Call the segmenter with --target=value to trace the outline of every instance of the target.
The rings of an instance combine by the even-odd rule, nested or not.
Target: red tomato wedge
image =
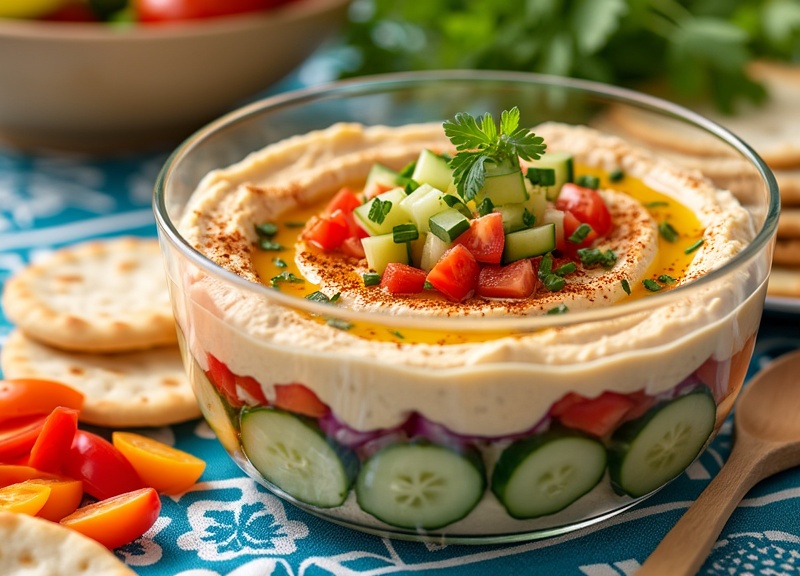
[[[354,209],[362,204],[361,200],[355,192],[349,188],[343,186],[337,193],[328,203],[325,210],[326,214],[330,215],[339,210],[346,214],[352,213]]]
[[[33,379],[14,379],[0,381],[0,419],[39,414],[44,415],[49,414],[55,407],[60,406],[79,410],[83,407],[84,396],[81,392],[60,382],[47,380]]]
[[[617,427],[636,404],[632,399],[622,394],[606,391],[596,398],[585,398],[577,394],[571,393],[555,404],[551,409],[551,415],[558,418],[564,426],[582,431],[600,437],[608,435]]]
[[[131,4],[134,8],[139,21],[149,23],[167,22],[198,19],[218,17],[228,15],[268,10],[286,2],[286,0],[147,0],[132,0]]]
[[[381,278],[380,286],[393,294],[412,294],[419,293],[423,291],[427,275],[425,271],[406,264],[393,262],[388,264]]]
[[[0,422],[0,462],[9,463],[21,456],[27,456],[39,435],[48,416],[34,415],[20,417]]]
[[[435,288],[449,299],[457,302],[465,299],[473,293],[477,285],[480,266],[470,251],[461,244],[457,244],[448,250],[440,259],[427,276],[427,281]]]
[[[454,244],[464,245],[472,254],[478,262],[493,264],[500,264],[502,257],[505,240],[502,215],[498,213],[491,213],[475,219],[470,222],[470,228],[455,239]]]
[[[149,487],[118,495],[80,508],[71,514],[61,519],[60,524],[68,527],[99,542],[110,549],[118,548],[135,540],[144,534],[156,521],[161,509],[161,502],[155,489]]]
[[[481,268],[478,279],[477,294],[484,297],[495,298],[527,298],[534,292],[538,283],[537,275],[532,264],[529,259],[522,259],[505,266],[487,265]]]
[[[156,489],[159,493],[175,494],[183,492],[196,483],[206,467],[205,461],[190,454],[148,437],[129,432],[115,431],[112,435],[112,442],[129,461],[145,484]]]
[[[590,225],[599,236],[605,236],[611,231],[612,225],[610,213],[602,198],[596,190],[571,183],[565,183],[562,188],[555,202],[555,207],[560,210],[569,212],[581,222]]]
[[[255,378],[248,376],[243,376],[235,375],[234,378],[235,385],[242,389],[248,397],[249,400],[252,405],[269,405],[261,386]]]
[[[303,233],[304,239],[325,251],[335,250],[341,246],[345,239],[351,236],[351,231],[350,224],[344,212],[338,210],[329,215],[322,215],[315,218]]]
[[[47,417],[41,430],[31,450],[28,464],[32,467],[46,472],[61,473],[78,427],[78,410],[62,407],[56,407]]]
[[[224,397],[232,407],[237,408],[241,407],[243,403],[238,397],[236,386],[236,380],[235,376],[224,363],[211,354],[207,355],[208,368],[206,375],[210,381]]]
[[[86,492],[97,499],[102,500],[144,487],[143,483],[132,466],[117,448],[103,438],[95,434],[79,429],[75,435],[64,466],[64,474],[71,478],[82,480]]]
[[[297,383],[291,384],[281,384],[275,385],[275,398],[274,405],[287,411],[315,418],[321,417],[329,412],[329,407],[320,400],[316,394],[304,385]]]

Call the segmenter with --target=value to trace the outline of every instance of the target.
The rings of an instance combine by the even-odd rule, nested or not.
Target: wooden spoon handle
[[[751,451],[739,450],[735,447],[726,463],[696,501],[670,531],[637,572],[635,576],[694,576],[702,565],[718,537],[728,518],[744,496],[761,478],[761,467],[753,463],[759,458]]]

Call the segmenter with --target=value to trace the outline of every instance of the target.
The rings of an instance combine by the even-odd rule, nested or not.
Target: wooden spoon
[[[735,408],[735,443],[729,458],[717,475],[644,563],[636,576],[686,576],[695,575],[705,560],[730,515],[748,491],[764,478],[800,464],[800,349],[776,359],[752,378],[742,391]]]

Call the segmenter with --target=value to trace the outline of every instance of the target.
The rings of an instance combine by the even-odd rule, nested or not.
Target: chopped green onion
[[[651,279],[646,279],[641,281],[646,289],[652,292],[656,292],[661,290],[662,286],[655,281]]]
[[[364,286],[374,286],[380,284],[381,280],[381,275],[377,273],[371,272],[367,272],[362,275]]]
[[[271,286],[276,287],[280,283],[288,282],[289,283],[303,283],[306,281],[302,278],[297,276],[290,272],[284,271],[278,275],[271,278],[270,281]]]
[[[562,314],[563,314],[567,312],[568,311],[568,307],[564,304],[562,303],[555,307],[550,309],[545,313],[549,315]]]
[[[522,218],[523,223],[526,227],[530,228],[534,226],[536,221],[535,215],[530,212],[528,208],[524,208]]]
[[[569,237],[567,241],[578,244],[582,243],[592,231],[591,225],[585,223],[581,223]]]
[[[558,267],[554,272],[557,275],[562,277],[568,274],[575,272],[578,268],[574,262],[568,262]]]
[[[264,251],[280,251],[285,250],[284,246],[279,243],[273,241],[268,239],[261,239],[258,244],[259,248]]]
[[[406,195],[410,194],[421,185],[417,182],[409,178],[410,179],[402,179],[401,185],[404,183],[404,191]]]
[[[612,170],[609,174],[609,182],[618,182],[624,179],[625,175],[624,171],[620,168]]]
[[[673,243],[677,240],[679,235],[677,231],[671,224],[666,221],[663,221],[659,224],[658,229],[660,234],[667,242]]]
[[[594,266],[599,265],[605,268],[611,268],[615,264],[617,257],[613,251],[607,250],[604,252],[597,248],[582,248],[577,250],[577,254],[585,268],[590,268]]]
[[[631,293],[631,288],[629,283],[627,279],[622,279],[621,282],[622,287],[626,294],[630,295]]]
[[[409,179],[413,173],[416,167],[416,159],[402,168],[398,173],[400,177]]]
[[[290,222],[285,222],[284,225],[289,228],[300,228],[305,226],[305,222],[299,221],[288,221]]]
[[[315,302],[326,303],[330,302],[330,298],[327,295],[320,291],[315,291],[305,296],[306,299]]]
[[[600,184],[600,180],[598,177],[590,175],[581,175],[576,178],[576,184],[586,188],[590,188],[595,190],[599,188]]]
[[[494,210],[494,205],[490,198],[486,197],[479,203],[477,207],[477,211],[480,216],[484,216],[490,213]]]
[[[551,292],[556,292],[562,290],[566,284],[566,281],[561,277],[555,274],[551,273],[546,275],[542,281],[546,289]]]
[[[278,228],[277,224],[270,222],[263,223],[254,225],[255,230],[259,237],[264,238],[270,238],[274,236],[278,232]]]
[[[433,284],[426,280],[424,283],[423,288],[425,290],[433,290],[434,288]]]
[[[285,268],[288,266],[286,262],[282,259],[278,257],[274,257],[272,261],[275,266],[281,268]]]
[[[669,206],[669,203],[665,201],[653,201],[644,204],[644,207],[649,209],[652,208],[656,208]]]
[[[663,284],[672,284],[678,281],[674,278],[666,274],[662,274],[657,277],[657,280]]]
[[[540,262],[538,274],[541,279],[548,275],[552,273],[552,269],[553,259],[551,253],[546,253],[542,258]]]
[[[684,250],[685,255],[686,254],[690,254],[702,246],[704,240],[701,238],[691,245]]]
[[[382,224],[392,207],[392,202],[388,200],[381,200],[376,197],[370,207],[368,215],[369,220],[378,224]]]
[[[533,185],[547,186],[551,186],[555,184],[555,170],[552,168],[541,168],[529,167],[526,172],[525,176]]]
[[[330,298],[330,302],[333,303],[339,300],[341,295],[341,294],[339,291],[332,296]]]
[[[336,318],[328,318],[325,323],[334,328],[345,331],[350,330],[353,326],[353,324],[344,320]]]
[[[391,334],[399,339],[405,339],[405,336],[400,332],[396,330],[392,330],[394,331],[390,331],[390,335]]]
[[[410,242],[419,239],[419,232],[415,224],[402,224],[394,226],[392,230],[393,239],[394,243],[400,244]]]

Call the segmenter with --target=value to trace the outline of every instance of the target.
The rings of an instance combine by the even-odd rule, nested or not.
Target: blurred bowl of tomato
[[[0,73],[5,87],[0,92],[0,140],[23,149],[63,149],[97,152],[132,150],[177,141],[228,109],[253,96],[286,76],[333,34],[344,21],[349,0],[69,0],[10,0],[0,4]]]

